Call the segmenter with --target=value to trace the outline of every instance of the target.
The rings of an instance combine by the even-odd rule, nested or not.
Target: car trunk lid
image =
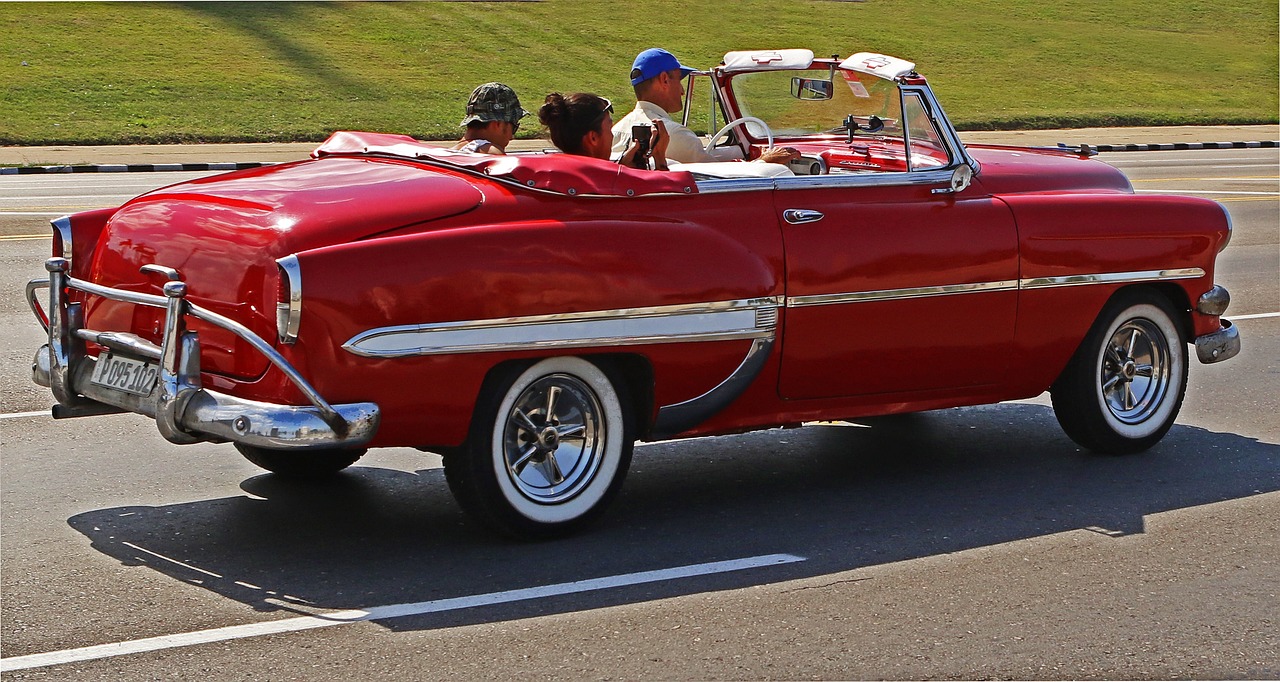
[[[483,194],[462,177],[403,160],[368,158],[328,158],[243,171],[176,184],[140,196],[123,205],[108,221],[95,250],[88,274],[92,282],[136,292],[160,294],[161,278],[139,272],[143,265],[154,263],[176,269],[187,284],[189,301],[240,322],[269,342],[276,338],[275,311],[278,279],[277,258],[314,248],[358,240],[372,235],[463,213],[483,203]],[[268,361],[229,332],[193,320],[191,327],[201,335],[203,370],[243,380],[261,376]],[[94,297],[85,304],[86,325],[96,330],[126,330],[157,343],[163,326],[163,311]]]

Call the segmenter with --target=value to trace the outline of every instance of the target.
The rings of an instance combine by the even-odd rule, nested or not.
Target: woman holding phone
[[[550,93],[538,113],[539,118],[548,129],[553,143],[565,153],[609,160],[613,141],[612,103],[608,99],[589,93]],[[635,139],[619,160],[619,164],[640,168],[667,171],[666,150],[669,140],[663,121],[654,119],[651,131],[647,134],[633,135]]]

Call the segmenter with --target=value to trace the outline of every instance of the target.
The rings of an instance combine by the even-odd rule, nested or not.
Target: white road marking
[[[1245,161],[1254,162],[1249,165],[1267,165],[1275,163],[1268,158],[1272,155],[1260,156],[1243,155],[1240,157],[1205,157],[1201,158],[1189,157],[1181,157],[1171,158],[1155,155],[1145,158],[1135,158],[1131,156],[1126,157],[1121,153],[1117,153],[1114,157],[1108,156],[1106,163],[1114,164],[1160,165],[1181,166],[1189,166],[1200,165],[1207,162],[1238,162]]]
[[[1148,189],[1144,188],[1135,190],[1136,192],[1147,193],[1153,192],[1160,193],[1193,194],[1197,195],[1202,194],[1227,195],[1252,195],[1275,196],[1280,196],[1280,192],[1240,191],[1213,191],[1182,189]]]
[[[470,596],[342,611],[148,638],[53,652],[0,659],[0,672],[6,672],[202,644],[377,620],[449,611],[694,577],[805,561],[804,557],[786,554],[774,554],[649,571]]]
[[[0,216],[60,216],[67,215],[68,211],[50,212],[24,212],[0,211]]]
[[[79,195],[29,195],[10,197],[0,197],[0,201],[36,201],[54,199],[101,199],[116,198],[127,199],[136,196],[135,194],[83,194]]]
[[[51,417],[50,409],[41,411],[14,413],[0,414],[0,420],[7,419],[32,418],[35,417]]]
[[[1233,315],[1225,316],[1228,320],[1232,321],[1258,319],[1280,317],[1280,312],[1275,312],[1271,313],[1265,313],[1235,316]]]

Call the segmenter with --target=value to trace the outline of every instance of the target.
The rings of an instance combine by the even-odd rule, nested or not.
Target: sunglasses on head
[[[609,99],[602,97],[598,97],[603,103],[603,107],[593,120],[591,127],[599,124],[604,118],[606,114],[612,114],[614,110],[612,103]]]

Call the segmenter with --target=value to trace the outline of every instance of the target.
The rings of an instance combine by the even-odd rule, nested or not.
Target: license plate
[[[99,356],[95,369],[91,377],[91,383],[142,396],[150,394],[159,374],[157,364],[109,354],[104,354]]]

